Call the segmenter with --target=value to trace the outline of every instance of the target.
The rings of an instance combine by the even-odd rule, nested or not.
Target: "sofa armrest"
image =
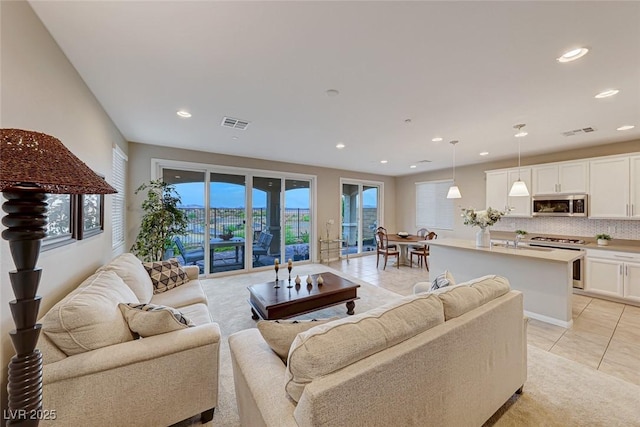
[[[40,425],[44,427],[62,425],[72,427],[78,426],[139,425],[152,426],[171,425],[204,412],[210,411],[217,406],[220,344],[220,330],[217,324],[212,323],[115,345],[68,357],[62,360],[45,365],[43,372],[43,408],[56,410],[56,421],[43,420]]]
[[[196,265],[188,265],[186,266],[182,266],[182,267],[185,271],[186,272],[189,279],[190,280],[197,280],[199,277],[199,267]]]
[[[232,361],[236,398],[241,425],[255,427],[262,426],[285,427],[298,425],[293,417],[295,402],[288,397],[284,389],[284,381],[285,365],[276,353],[272,351],[258,330],[254,328],[237,332],[229,337],[229,343]]]
[[[221,333],[219,326],[215,323],[211,323],[114,345],[67,357],[61,360],[44,366],[44,384],[90,375],[94,373],[116,369],[126,366],[153,360],[162,357],[215,343],[219,345]]]

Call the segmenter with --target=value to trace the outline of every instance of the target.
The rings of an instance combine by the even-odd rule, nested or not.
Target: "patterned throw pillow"
[[[129,326],[130,330],[142,337],[147,337],[170,332],[195,326],[193,322],[187,318],[179,311],[171,307],[151,304],[121,303],[118,306]]]
[[[316,326],[338,319],[337,316],[332,318],[319,320],[315,319],[297,321],[280,320],[270,321],[262,320],[257,323],[257,327],[264,339],[271,348],[283,361],[286,365],[289,350],[293,341],[298,333],[306,331]]]
[[[166,261],[149,262],[143,263],[143,265],[150,277],[154,287],[154,294],[165,292],[189,281],[188,275],[181,267],[177,259],[173,258]]]
[[[448,270],[446,270],[438,276],[433,280],[431,287],[428,291],[434,291],[441,288],[448,286],[454,286],[455,284],[454,278]]]

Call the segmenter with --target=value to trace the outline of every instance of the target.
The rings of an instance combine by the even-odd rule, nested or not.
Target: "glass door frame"
[[[340,206],[342,206],[343,189],[345,184],[358,186],[358,201],[357,224],[357,250],[356,254],[349,254],[352,256],[360,256],[368,254],[368,252],[363,252],[363,220],[364,198],[364,187],[377,187],[378,191],[377,204],[377,226],[384,224],[384,182],[377,181],[346,178],[341,177],[339,190],[340,198]],[[341,209],[340,228],[345,221],[344,220]],[[344,231],[340,233],[343,238],[344,236]],[[348,249],[348,241],[347,243],[347,251]]]
[[[178,169],[201,172],[205,172],[205,188],[204,203],[207,208],[210,203],[210,173],[225,173],[245,176],[245,213],[248,218],[252,218],[253,204],[253,177],[269,177],[281,180],[282,186],[280,197],[280,214],[281,234],[280,253],[285,254],[285,196],[284,185],[286,179],[310,181],[310,202],[310,214],[309,259],[298,263],[309,263],[316,258],[316,246],[310,242],[316,242],[317,234],[317,176],[304,174],[238,167],[173,160],[151,158],[151,180],[162,178],[162,172],[163,168]],[[205,238],[205,277],[215,277],[271,269],[271,266],[252,267],[253,223],[245,223],[245,253],[244,268],[228,272],[212,273],[208,271],[210,263],[209,243]],[[205,209],[205,236],[209,236],[210,231],[210,209]]]

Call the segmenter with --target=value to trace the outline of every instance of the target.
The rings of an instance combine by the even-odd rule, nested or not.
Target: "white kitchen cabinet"
[[[631,204],[630,213],[630,217],[637,219],[640,219],[640,156],[633,156],[629,158],[630,166],[630,206]]]
[[[588,167],[589,165],[587,161],[578,161],[576,162],[566,162],[541,165],[532,167],[532,194],[537,195],[588,193]]]
[[[598,250],[588,250],[586,260],[585,291],[606,296],[611,296],[637,302],[640,302],[640,254],[636,253]]]
[[[592,160],[590,161],[589,170],[589,185],[590,189],[589,194],[589,210],[588,214],[590,218],[626,218],[630,217],[630,157],[613,157]]]
[[[531,216],[531,197],[509,197],[508,194],[514,182],[520,178],[531,192],[531,168],[527,167],[520,169],[520,174],[517,168],[497,171],[491,171],[486,173],[486,207],[491,207],[503,211],[509,216]]]

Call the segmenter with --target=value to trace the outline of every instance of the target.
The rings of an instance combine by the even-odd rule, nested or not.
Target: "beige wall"
[[[141,184],[149,180],[151,176],[151,159],[166,159],[230,167],[235,167],[312,175],[317,176],[317,233],[324,233],[324,225],[327,219],[333,219],[337,222],[332,231],[337,234],[337,229],[340,216],[341,197],[340,178],[356,179],[383,182],[384,186],[384,223],[391,230],[396,230],[396,212],[395,178],[391,177],[326,168],[309,166],[298,163],[277,162],[266,160],[179,149],[136,143],[129,143],[129,171],[127,214],[128,225],[127,234],[127,247],[131,246],[137,234],[141,211],[139,207],[141,202],[134,194],[135,189]]]
[[[128,147],[121,135],[35,14],[27,2],[13,2],[1,1],[0,5],[1,21],[1,97],[0,128],[19,128],[43,132],[57,137],[77,156],[109,181],[111,177],[112,145],[117,143],[126,152]],[[44,270],[38,293],[42,297],[41,314],[88,276],[99,266],[111,258],[111,235],[108,231],[91,238],[42,253],[37,264]],[[6,408],[6,388],[7,366],[9,359],[14,353],[8,334],[13,325],[7,302],[14,299],[7,272],[14,269],[7,242],[2,240],[0,244],[0,291],[1,295],[0,314],[1,330],[2,408]],[[105,230],[110,230],[110,196],[106,196]]]
[[[460,167],[456,167],[456,183],[460,189],[463,198],[455,200],[456,205],[454,227],[453,231],[443,230],[435,230],[440,237],[473,238],[478,228],[464,226],[460,213],[462,208],[472,207],[478,209],[485,209],[485,171],[495,169],[517,167],[517,158]],[[416,230],[415,213],[415,182],[450,179],[453,171],[449,169],[404,176],[396,178],[396,198],[403,201],[396,211],[396,221],[399,228],[410,230]],[[640,140],[634,140],[625,142],[590,147],[522,158],[522,166],[618,154],[636,152],[640,151]],[[536,219],[530,219],[527,221],[536,221]]]

